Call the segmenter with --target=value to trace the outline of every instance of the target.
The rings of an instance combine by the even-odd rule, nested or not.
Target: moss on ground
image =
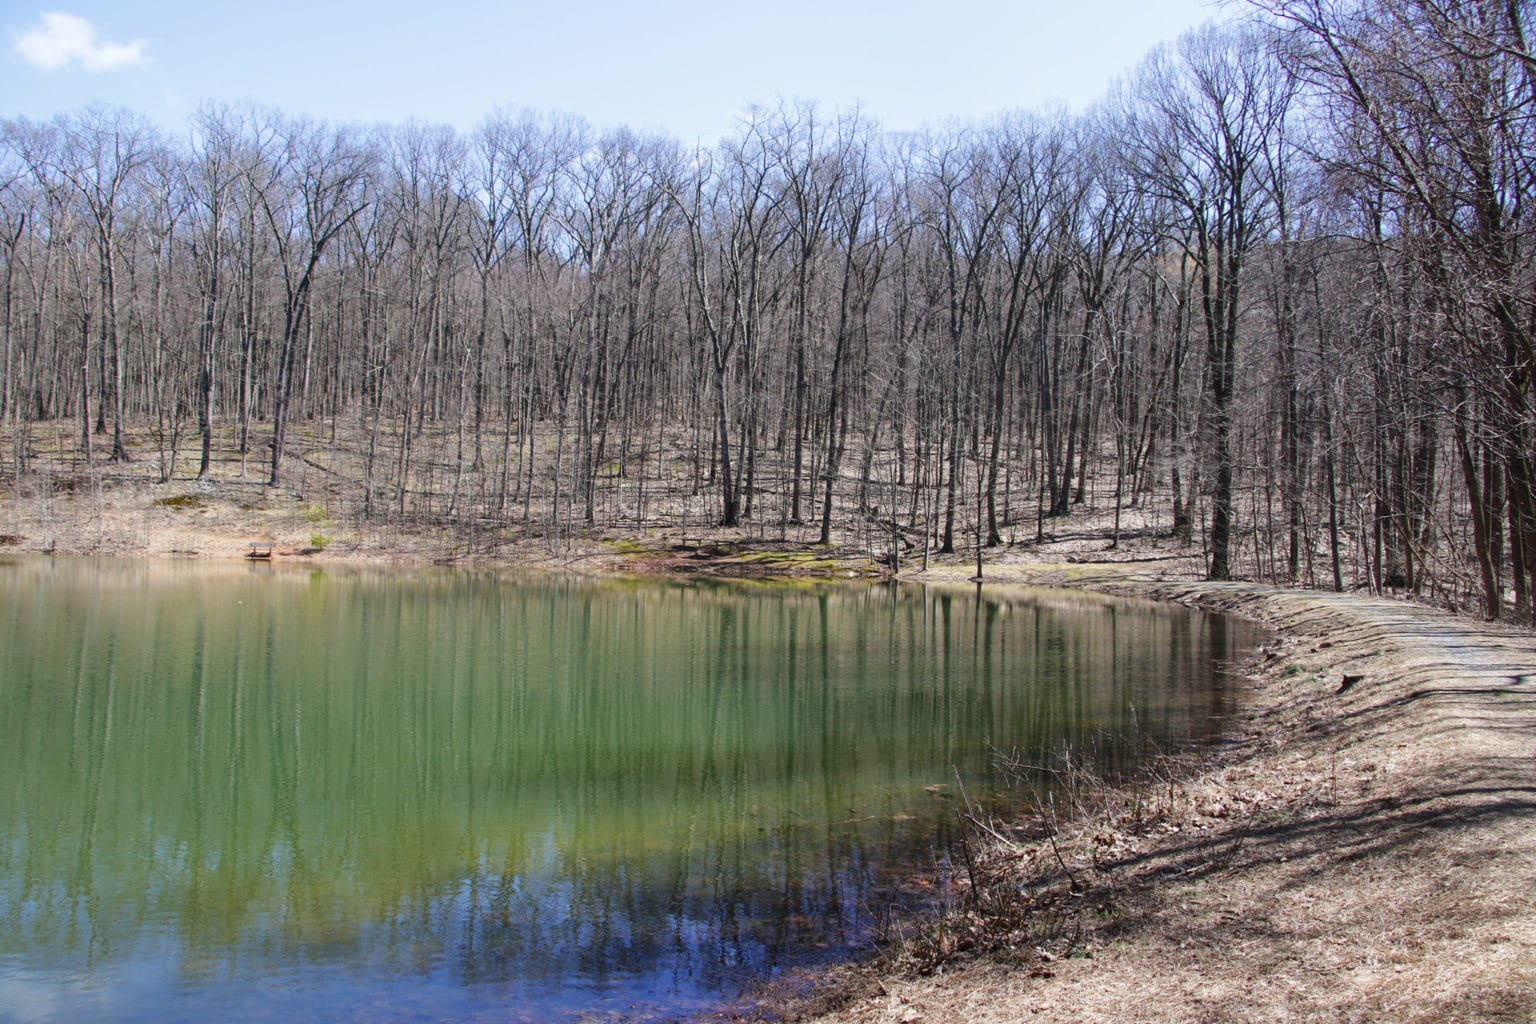
[[[157,506],[180,510],[193,510],[207,507],[207,503],[199,497],[192,495],[177,495],[155,499],[153,504]]]

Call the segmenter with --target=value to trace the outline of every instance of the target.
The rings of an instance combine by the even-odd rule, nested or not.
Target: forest
[[[309,451],[345,453],[361,520],[510,525],[551,538],[660,524],[679,513],[760,535],[950,553],[1035,541],[1090,500],[1131,510],[1205,552],[1208,576],[1409,594],[1490,617],[1536,623],[1536,271],[1536,59],[1525,35],[1529,0],[1253,0],[1238,16],[1153,50],[1086,113],[1048,108],[894,134],[861,113],[786,100],[748,112],[730,137],[708,148],[539,111],[492,111],[469,133],[437,125],[337,126],[252,107],[204,106],[174,135],[125,110],[94,107],[48,121],[0,119],[0,475],[18,480],[38,471],[40,438],[65,433],[78,467],[157,457],[160,479],[212,477],[220,451],[279,488]]]

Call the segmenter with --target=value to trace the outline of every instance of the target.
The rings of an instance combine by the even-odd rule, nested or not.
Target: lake
[[[1018,804],[1031,789],[1000,770],[999,755],[1045,764],[1068,748],[1108,776],[1130,771],[1144,754],[1217,737],[1236,695],[1225,666],[1257,640],[1254,626],[1200,612],[1061,592],[948,590],[910,586],[725,585],[696,582],[515,582],[485,574],[40,558],[0,558],[0,1021],[541,1021],[623,1014],[667,1018],[715,1005],[770,974],[868,951],[878,922],[938,868],[964,795],[991,808]]]

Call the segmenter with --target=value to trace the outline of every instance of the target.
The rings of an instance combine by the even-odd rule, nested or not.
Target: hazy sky
[[[1112,78],[1135,63],[1149,48],[1215,15],[1207,0],[963,0],[875,3],[864,0],[788,0],[741,6],[692,0],[559,2],[290,0],[158,0],[33,4],[0,0],[0,115],[43,118],[97,101],[127,106],[177,130],[200,100],[248,101],[338,122],[431,121],[469,128],[497,106],[579,113],[597,124],[661,129],[688,142],[727,134],[744,106],[787,98],[813,99],[830,108],[859,103],[889,129],[904,130],[950,116],[971,117],[1058,99],[1077,109],[1101,95]]]

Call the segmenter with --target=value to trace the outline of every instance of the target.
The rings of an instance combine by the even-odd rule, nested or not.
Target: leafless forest
[[[534,112],[494,112],[468,135],[428,124],[363,128],[297,120],[269,110],[205,107],[174,137],[125,110],[89,109],[48,122],[0,121],[0,254],[4,295],[0,473],[33,474],[39,439],[67,430],[75,466],[156,457],[161,478],[208,476],[217,453],[234,449],[274,486],[285,483],[305,445],[347,450],[362,518],[515,524],[549,534],[653,525],[677,510],[668,480],[712,523],[826,542],[853,529],[944,552],[1033,540],[1094,493],[1205,546],[1210,576],[1393,590],[1532,622],[1536,563],[1536,428],[1532,342],[1536,329],[1536,63],[1526,37],[1527,0],[1268,0],[1153,52],[1086,115],[1044,109],[898,136],[859,114],[788,102],[754,112],[713,149]]]

